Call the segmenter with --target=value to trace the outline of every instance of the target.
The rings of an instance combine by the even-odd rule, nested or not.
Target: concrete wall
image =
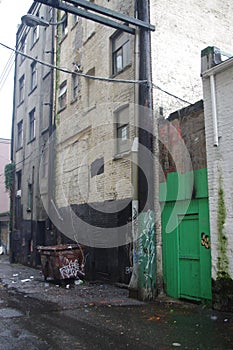
[[[164,1],[160,0],[151,0],[151,23],[156,26],[156,30],[152,35],[152,57],[153,79],[154,84],[175,95],[183,99],[192,103],[202,98],[202,87],[200,75],[200,51],[210,44],[219,47],[224,51],[232,52],[233,41],[232,36],[226,34],[232,32],[232,7],[228,0],[196,0],[192,1],[186,0],[176,1],[168,0]],[[159,107],[163,107],[163,115],[166,117],[172,112],[186,106],[186,104],[173,97],[166,95],[164,92],[154,89],[154,107],[156,115],[160,115]]]

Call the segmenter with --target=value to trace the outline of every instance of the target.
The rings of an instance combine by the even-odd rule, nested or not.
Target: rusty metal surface
[[[37,247],[38,251],[40,254],[41,258],[42,272],[46,280],[49,277],[56,280],[62,280],[66,279],[79,277],[83,278],[85,274],[84,269],[84,247],[80,245],[76,244],[70,244],[66,245],[46,246],[41,246]]]
[[[79,247],[84,248],[84,246],[79,244],[59,244],[61,245],[47,246],[38,246],[37,249],[39,251],[44,251],[42,252],[51,251],[57,252],[55,251],[70,250],[79,249],[81,248]]]

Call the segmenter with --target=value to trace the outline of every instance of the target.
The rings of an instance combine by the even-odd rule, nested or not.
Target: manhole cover
[[[4,309],[0,309],[0,318],[9,318],[20,317],[24,315],[19,311],[15,309],[11,308],[2,308]]]

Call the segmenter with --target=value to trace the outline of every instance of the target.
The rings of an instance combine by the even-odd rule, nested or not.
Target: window
[[[97,176],[104,173],[104,159],[103,157],[98,159],[96,159],[93,163],[92,161],[91,168],[91,177]]]
[[[23,103],[24,97],[24,87],[25,79],[24,74],[19,80],[19,105],[22,101]]]
[[[32,194],[33,196],[32,189],[32,184],[28,184],[28,196],[27,207],[27,211],[30,212],[32,208]]]
[[[22,172],[21,170],[17,172],[16,175],[16,181],[17,181],[16,185],[16,189],[17,191],[21,190],[22,176]]]
[[[35,109],[33,109],[29,114],[29,142],[33,140],[35,137]]]
[[[53,12],[54,14],[54,10],[52,7],[48,9],[47,7],[48,15],[48,20],[49,22],[53,22],[54,21]]]
[[[73,14],[72,19],[72,26],[75,26],[78,21],[78,15]]]
[[[17,149],[19,149],[23,147],[23,121],[21,120],[17,125]]]
[[[36,26],[32,28],[32,45],[30,46],[33,46],[37,41],[39,37],[39,26]]]
[[[36,87],[37,83],[37,68],[36,63],[34,60],[33,63],[31,65],[31,90],[32,90]]]
[[[96,102],[96,91],[95,80],[90,78],[87,78],[87,92],[86,96],[87,100],[87,107],[94,107]],[[94,76],[95,76],[95,68],[91,68],[87,73],[87,75]]]
[[[119,34],[115,34],[112,38],[112,75],[116,74],[120,72],[126,67],[130,64],[130,44],[129,35],[126,33],[117,33]]]
[[[115,113],[116,121],[116,128],[117,148],[117,153],[122,153],[128,151],[129,151],[130,147],[129,136],[129,110],[128,106],[119,110]]]
[[[77,74],[73,74],[72,77],[72,100],[75,100],[78,96],[78,76]]]
[[[23,53],[25,53],[26,49],[26,36],[25,36],[21,39],[20,43],[19,50],[20,51]],[[20,62],[22,63],[24,61],[25,57],[26,56],[20,55],[20,60],[21,60]]]
[[[48,153],[49,148],[47,147],[46,147],[43,152],[42,156],[41,173],[42,178],[44,178],[48,177],[48,168],[49,152]]]
[[[61,25],[61,37],[62,39],[67,35],[68,31],[68,16],[65,14],[61,19],[61,21],[63,21]]]
[[[96,23],[94,21],[87,19],[86,19],[82,21],[83,25],[83,40],[84,44],[89,39],[95,34]]]
[[[66,107],[67,103],[67,81],[64,81],[60,86],[59,93],[58,97],[59,109],[64,109],[62,108]]]

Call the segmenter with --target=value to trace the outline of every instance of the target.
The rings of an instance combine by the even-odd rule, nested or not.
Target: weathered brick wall
[[[71,204],[79,204],[89,202],[101,202],[116,199],[132,197],[130,154],[124,156],[124,158],[115,159],[116,149],[116,139],[114,124],[114,112],[121,106],[129,104],[130,118],[134,118],[133,112],[134,92],[134,85],[105,82],[79,77],[79,94],[77,100],[71,102],[71,77],[60,71],[58,80],[60,85],[62,81],[67,80],[67,108],[58,113],[57,139],[56,178],[56,200],[59,207],[63,207],[67,201]],[[63,40],[60,46],[60,65],[70,69],[74,69],[73,62],[81,64],[83,73],[107,78],[111,76],[111,45],[110,38],[115,30],[105,26],[79,18],[79,23],[72,27],[72,17],[69,15],[68,34]],[[134,79],[134,37],[130,35],[131,49],[131,63],[129,67],[115,77],[117,79]],[[134,16],[134,11],[133,1],[122,2],[110,1],[107,6],[113,9]],[[104,161],[104,172],[96,176],[91,176],[91,164],[102,157]],[[105,1],[96,1],[100,5],[106,5]],[[134,131],[133,127],[129,129],[132,138]]]
[[[160,150],[159,156],[160,160],[160,164],[162,168],[162,172],[160,174],[160,183],[165,180],[167,173],[177,171],[180,173],[184,173],[190,170],[196,170],[208,167],[207,166],[206,161],[206,151],[205,132],[204,117],[203,102],[200,101],[193,105],[173,113],[166,120],[162,118],[159,121],[159,128]],[[190,160],[191,162],[191,168],[190,165]]]
[[[213,118],[211,101],[210,78],[203,78],[204,103],[206,131],[207,155],[209,195],[210,215],[211,240],[212,254],[212,274],[213,278],[220,277],[223,271],[221,266],[219,266],[219,257],[226,269],[226,273],[233,279],[233,204],[232,200],[233,196],[233,150],[232,139],[233,127],[232,120],[233,116],[232,111],[233,73],[233,62],[229,69],[216,74],[215,78],[216,92],[219,144],[218,148],[214,146],[214,139]],[[221,239],[221,233],[225,236],[227,240]],[[222,224],[217,220],[222,217]],[[226,216],[224,221],[224,212]]]
[[[168,0],[151,0],[151,23],[156,26],[156,31],[152,33],[152,56],[153,82],[162,88],[175,95],[193,103],[202,98],[202,90],[200,74],[200,56],[201,50],[207,46],[216,46],[227,52],[232,52],[233,42],[232,36],[226,34],[232,32],[232,4],[227,0],[220,1],[200,0],[189,1],[185,0],[178,1]],[[177,110],[187,105],[174,98],[169,96],[158,90],[154,89],[154,107],[156,115],[159,115],[159,107],[163,107],[163,112],[166,117],[172,112]]]

